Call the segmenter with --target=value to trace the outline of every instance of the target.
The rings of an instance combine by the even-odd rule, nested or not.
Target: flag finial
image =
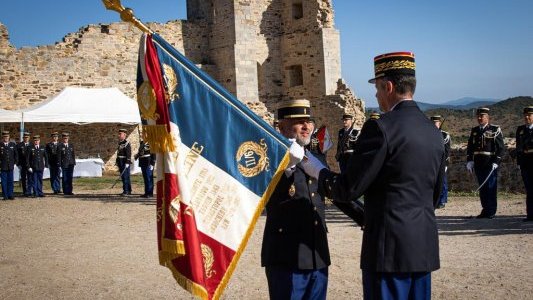
[[[106,8],[106,9],[115,11],[119,13],[122,20],[126,22],[130,22],[131,23],[142,31],[146,33],[153,33],[147,26],[134,16],[133,10],[129,8],[125,8],[122,5],[120,0],[101,0]]]

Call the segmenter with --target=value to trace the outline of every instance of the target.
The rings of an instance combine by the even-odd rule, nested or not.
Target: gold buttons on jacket
[[[318,225],[318,221],[316,221],[314,223],[316,227]]]
[[[278,231],[281,233],[283,231],[282,227],[281,229],[280,227]]]
[[[309,179],[308,184],[312,184],[312,180],[310,180]]]
[[[315,193],[311,193],[311,197],[314,197],[315,195]]]
[[[313,207],[314,211],[317,211],[317,207],[315,206]]]

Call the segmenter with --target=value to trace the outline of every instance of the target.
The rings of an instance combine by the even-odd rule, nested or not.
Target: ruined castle
[[[242,0],[238,1],[216,0],[187,0],[187,20],[176,20],[164,24],[148,23],[149,27],[160,35],[267,121],[274,120],[277,103],[287,99],[305,98],[311,100],[315,117],[318,125],[326,124],[334,140],[343,113],[351,113],[356,116],[355,123],[360,127],[364,119],[364,105],[345,84],[341,78],[340,43],[339,31],[334,27],[334,16],[331,0]],[[74,33],[67,34],[62,41],[52,45],[17,49],[10,44],[7,28],[0,23],[0,108],[13,110],[26,108],[54,96],[67,86],[98,87],[117,87],[130,97],[136,98],[136,72],[138,44],[141,32],[130,24],[118,22],[110,24],[89,25]],[[47,136],[52,131],[70,131],[73,143],[85,146],[76,153],[79,157],[101,156],[109,167],[114,164],[116,145],[116,129],[125,125],[87,125],[30,123],[25,126],[33,133]],[[130,131],[130,141],[137,146],[138,134],[133,126],[126,126]],[[18,124],[1,124],[14,133],[18,132]],[[328,156],[331,162],[335,151],[331,149]]]

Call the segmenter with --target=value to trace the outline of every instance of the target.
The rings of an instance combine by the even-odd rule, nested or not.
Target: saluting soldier
[[[27,156],[28,170],[32,175],[32,182],[33,196],[40,197],[45,197],[42,189],[43,173],[45,168],[48,168],[48,158],[45,147],[40,146],[40,135],[33,135],[33,145],[29,149]]]
[[[475,218],[484,218],[491,219],[495,216],[497,209],[497,177],[498,169],[504,149],[503,136],[500,126],[490,124],[489,108],[479,108],[477,111],[477,118],[479,126],[473,127],[468,141],[467,152],[467,163],[466,167],[469,172],[475,172],[479,185],[483,185],[480,190],[480,199],[482,207],[482,212]]]
[[[516,131],[516,143],[517,163],[520,169],[526,191],[526,207],[527,215],[524,221],[529,222],[533,221],[533,106],[529,106],[524,108],[523,112],[524,116],[525,124],[518,127]]]
[[[140,196],[144,198],[153,197],[153,186],[154,188],[153,179],[153,173],[154,167],[156,160],[156,155],[150,152],[150,145],[142,140],[141,141],[140,146],[137,154],[134,155],[135,160],[139,159],[139,165],[141,169],[143,177],[144,185],[144,194]]]
[[[2,142],[0,145],[0,177],[2,189],[3,196],[3,200],[14,200],[13,188],[14,190],[14,166],[18,160],[18,155],[15,142],[10,141],[10,136],[9,131],[2,131]]]
[[[46,144],[46,152],[48,156],[49,161],[50,181],[51,187],[55,195],[61,192],[60,174],[61,170],[59,154],[59,141],[58,143],[59,133],[54,131],[50,136],[52,140]]]
[[[22,185],[22,191],[24,196],[30,196],[32,193],[32,186],[30,185],[31,179],[32,174],[28,172],[28,167],[26,158],[28,150],[31,145],[29,141],[30,137],[30,132],[23,132],[23,141],[17,144],[17,150],[18,160],[17,165],[19,169],[21,185]]]
[[[59,163],[62,170],[62,179],[63,191],[64,195],[73,195],[73,174],[74,168],[76,164],[74,147],[73,147],[72,143],[69,143],[69,133],[65,132],[62,135],[62,142],[59,146]]]
[[[445,163],[446,163],[444,176],[443,179],[442,191],[441,191],[437,208],[444,208],[447,202],[448,192],[447,176],[446,174],[449,162],[451,146],[451,138],[448,132],[442,130],[441,126],[442,126],[443,119],[440,115],[436,115],[429,118],[434,122],[435,126],[439,129],[442,135],[443,139],[444,147]]]
[[[131,154],[131,146],[129,142],[126,138],[127,130],[125,129],[119,129],[118,133],[119,141],[117,151],[116,165],[118,166],[121,178],[123,185],[123,191],[120,195],[124,196],[131,195],[131,187],[130,176]]]
[[[353,154],[355,145],[360,131],[353,127],[353,116],[349,114],[344,114],[342,118],[344,127],[339,130],[338,135],[338,139],[337,152],[335,157],[339,164],[341,172],[343,172],[346,168],[347,163],[349,159]]]

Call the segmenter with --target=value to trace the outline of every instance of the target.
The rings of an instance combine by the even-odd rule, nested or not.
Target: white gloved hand
[[[305,154],[306,156],[306,160],[305,158],[301,165],[302,166],[306,174],[316,179],[318,179],[319,174],[321,170],[326,168],[321,161],[314,156],[308,151],[307,150]]]
[[[28,168],[28,172],[32,173],[33,172],[32,168]]]
[[[126,168],[130,167],[130,164],[126,164],[125,167]]]
[[[468,161],[466,165],[466,169],[471,173],[473,172],[474,162],[472,161]]]
[[[153,165],[149,165],[149,170],[152,171],[153,171],[154,167]]]
[[[288,168],[292,168],[293,167],[297,164],[301,162],[304,157],[305,153],[305,150],[302,146],[297,143],[295,139],[289,139],[292,143],[289,149],[289,161]]]
[[[494,163],[493,162],[492,167],[493,169],[497,169],[498,168],[498,164]]]

